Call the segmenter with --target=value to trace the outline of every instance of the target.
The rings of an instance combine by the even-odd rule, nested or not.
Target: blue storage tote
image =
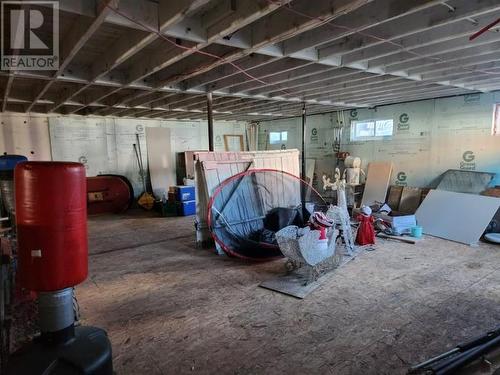
[[[196,213],[196,202],[195,200],[192,200],[188,201],[176,202],[177,206],[177,214],[180,216],[186,216],[195,215]]]
[[[175,200],[178,201],[194,201],[195,199],[195,187],[193,186],[173,186],[169,188],[169,193],[173,193],[175,194]],[[170,198],[170,194],[169,195],[169,200]]]

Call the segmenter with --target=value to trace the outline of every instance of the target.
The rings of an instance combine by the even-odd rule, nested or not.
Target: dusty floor
[[[324,285],[302,301],[257,287],[260,282],[283,272],[283,260],[265,264],[251,264],[215,255],[206,250],[196,249],[193,228],[193,218],[154,218],[135,213],[121,216],[92,218],[89,223],[90,259],[90,277],[77,290],[84,322],[107,330],[113,345],[115,367],[118,374],[179,374],[183,373],[230,374],[404,374],[409,366],[490,329],[500,323],[500,247],[483,244],[475,248],[427,236],[419,245],[379,240],[377,251],[365,253],[341,269]]]

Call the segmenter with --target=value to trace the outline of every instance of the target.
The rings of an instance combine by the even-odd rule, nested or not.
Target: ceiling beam
[[[401,46],[411,45],[419,41],[412,40],[411,36],[418,33],[431,34],[436,33],[436,39],[440,38],[439,28],[458,22],[466,22],[471,25],[470,18],[479,16],[496,12],[500,7],[498,3],[493,0],[487,0],[480,3],[468,0],[455,0],[454,12],[442,6],[428,8],[414,16],[410,14],[404,17],[400,17],[394,20],[387,25],[381,25],[378,27],[371,27],[364,32],[353,36],[346,41],[350,49],[343,51],[340,48],[340,54],[348,53],[344,63],[351,61],[356,61],[357,55],[362,59],[364,49],[372,49],[381,45],[382,52],[386,48],[401,49]],[[339,54],[337,45],[318,47],[320,58],[325,58]],[[402,45],[400,46],[393,44],[386,45],[387,41]],[[440,1],[432,3],[435,5]]]
[[[469,21],[463,21],[470,19],[471,16],[489,14],[497,9],[492,7],[493,3],[490,1],[483,3],[481,8],[474,6],[467,0],[467,2],[462,1],[453,14],[449,15],[449,10],[445,7],[434,8],[435,5],[442,2],[433,2],[421,3],[419,8],[416,3],[412,4],[405,2],[406,9],[392,9],[392,14],[401,24],[403,28],[410,36],[404,42],[410,44],[421,39],[420,35],[416,36],[412,35],[418,32],[424,30],[430,26],[437,33],[437,37],[443,36],[442,41],[454,37],[445,38],[443,28],[440,32],[437,27],[451,25],[446,31],[452,34],[457,33],[466,34],[474,25]],[[420,11],[424,8],[424,15],[431,12],[437,12],[437,16],[431,17],[432,23],[431,25],[428,17],[401,17],[415,12]],[[266,86],[253,81],[249,81],[248,85]],[[457,26],[453,22],[461,21],[466,22],[465,26],[461,25]],[[422,41],[421,44],[430,43],[432,35],[431,32],[426,42]],[[364,13],[365,17],[371,17],[373,12]],[[400,28],[393,27],[389,30],[396,30],[399,32]],[[373,38],[369,38],[372,44],[377,41]],[[413,8],[405,15],[404,11],[410,9],[413,5]],[[357,23],[358,18],[352,17],[349,19],[355,19]],[[358,11],[366,10],[367,6]],[[392,35],[386,33],[387,38]],[[370,70],[367,66],[364,70]],[[343,18],[341,17],[335,24]],[[381,21],[379,25],[384,24]],[[377,23],[371,25],[377,26]],[[389,45],[393,48],[396,47]]]
[[[329,69],[318,71],[320,72],[309,74],[303,74],[299,71],[289,74],[289,79],[281,76],[275,78],[273,85],[267,85],[257,89],[253,88],[245,93],[252,95],[267,95],[271,97],[283,95],[283,91],[292,91],[298,94],[301,92],[299,88],[327,81],[342,82],[347,79],[356,79],[356,77],[363,77],[370,76],[370,73],[361,72],[353,69],[337,68],[329,68]]]
[[[292,55],[306,49],[317,46],[347,37],[365,30],[394,20],[405,15],[409,15],[424,10],[422,9],[431,8],[443,1],[415,0],[400,1],[398,0],[378,0],[354,11],[350,14],[341,17],[332,24],[325,25],[319,29],[298,36],[290,39],[283,42],[283,48],[286,55]]]
[[[300,99],[294,98],[275,97],[271,97],[260,95],[253,98],[260,100],[268,100],[280,102],[300,102]],[[105,111],[106,107],[110,107],[111,105],[94,101],[91,103],[82,103],[82,107],[74,109],[71,113],[75,113],[88,106],[97,106],[101,107],[97,112],[101,112]],[[202,92],[185,92],[178,89],[156,89],[150,88],[148,90],[166,93],[170,93],[174,92],[181,94],[200,95]],[[44,79],[43,75],[31,73],[20,72],[17,74],[21,77],[27,77],[40,79]],[[227,97],[240,99],[245,98],[252,98],[252,95],[240,94],[233,94],[229,93],[223,95]],[[342,105],[348,106],[354,108],[363,106],[355,103],[342,103]],[[102,81],[98,83],[103,86],[114,87],[114,83]],[[326,105],[334,105],[337,103],[322,103]],[[82,79],[78,83],[85,83],[86,81]],[[125,107],[119,104],[115,104],[123,109]],[[316,101],[312,101],[308,104],[316,104]],[[0,71],[0,75],[7,75],[1,73]],[[113,88],[110,92],[114,92]]]
[[[263,66],[249,70],[248,73],[257,78],[269,83],[269,79],[277,74],[283,74],[309,66],[310,66],[314,63],[308,61],[289,58],[285,58],[276,60]],[[207,90],[216,91],[231,89],[230,92],[241,92],[246,91],[238,89],[240,84],[261,85],[263,84],[255,80],[248,81],[248,77],[244,73],[240,73],[218,80],[207,87]],[[316,66],[315,70],[321,69],[321,67]]]
[[[26,112],[30,112],[37,100],[41,99],[50,87],[63,72],[68,65],[86,43],[104,22],[110,11],[110,7],[116,7],[120,0],[104,0],[97,5],[96,17],[89,21],[83,18],[78,19],[64,38],[61,44],[61,49],[59,67],[48,82],[45,83],[35,96],[31,104],[27,107]]]
[[[9,96],[10,91],[14,80],[14,72],[7,77],[7,80],[3,96],[3,99],[2,103],[1,112],[5,112]]]
[[[203,29],[203,38],[195,43],[189,43],[179,44],[175,41],[165,36],[161,36],[170,47],[167,49],[159,49],[149,56],[146,62],[142,59],[137,59],[134,65],[128,67],[128,79],[122,86],[127,86],[135,82],[143,79],[202,49],[219,38],[233,33],[242,27],[271,12],[280,6],[263,0],[254,1],[237,0],[235,4],[236,8],[232,14],[225,18],[225,21],[220,24],[229,25],[223,30],[218,26],[211,27],[214,22],[206,15],[203,20],[189,19],[189,26],[185,30],[196,30]],[[106,97],[119,91],[122,87],[117,87],[114,92],[98,98],[94,101],[100,101]],[[218,14],[211,13],[212,17],[219,18]],[[154,29],[147,28],[149,32],[154,32]]]
[[[223,22],[215,22],[204,18],[203,23],[209,25],[205,27],[206,39],[202,42],[187,46],[184,48],[174,45],[166,51],[161,49],[157,50],[145,61],[143,59],[135,65],[131,67],[128,81],[131,83],[145,78],[199,51],[215,41],[217,39],[228,35],[266,15],[272,12],[280,6],[280,4],[260,0],[254,1],[239,0],[235,2],[235,10],[231,15],[225,18]],[[219,17],[216,13],[211,17]]]
[[[113,44],[110,50],[103,56],[94,62],[88,69],[90,73],[91,77],[88,84],[75,91],[60,100],[51,110],[55,110],[65,102],[71,99],[85,90],[97,80],[106,75],[145,48],[160,37],[157,34],[146,31],[128,30],[116,41]],[[186,15],[203,6],[209,2],[209,0],[181,0],[172,2],[168,0],[160,0],[157,6],[157,12],[150,13],[146,16],[138,17],[140,19],[157,19],[158,29],[159,33],[163,34],[168,28],[184,19]],[[125,14],[132,14],[137,18],[137,9],[133,14],[129,6],[115,7]],[[157,29],[154,22],[148,26]],[[140,9],[144,12],[144,8]]]
[[[94,25],[102,10],[95,9],[96,1],[68,0],[60,8],[70,8],[87,16],[76,19],[70,33],[65,32],[66,40],[72,38],[75,44],[63,42],[64,70],[56,75],[46,72],[24,72],[3,80],[13,88],[3,91],[3,108],[21,105],[30,110],[60,110],[64,112],[156,116],[204,116],[205,106],[203,97],[208,90],[213,92],[214,100],[221,108],[220,118],[261,115],[266,111],[300,107],[303,100],[312,108],[346,108],[359,107],[431,93],[488,91],[497,87],[500,38],[491,31],[472,43],[468,42],[468,34],[479,26],[474,23],[487,24],[500,8],[497,0],[453,0],[452,9],[432,0],[379,0],[375,1],[319,0],[312,8],[309,0],[294,0],[287,8],[278,0],[256,0],[251,3],[240,0],[185,0],[180,2],[135,0],[113,0],[117,12],[111,11],[100,21],[122,26],[100,30],[100,26],[86,36],[84,25]],[[89,64],[80,51],[87,46],[105,53]],[[23,79],[32,80],[35,91],[22,95],[25,102],[17,102]],[[275,10],[261,14],[250,10],[261,9],[274,4]],[[109,41],[109,48],[97,47],[95,43],[104,39]],[[145,63],[139,52],[146,48],[148,58]],[[123,33],[113,38],[110,30]],[[247,23],[235,23],[242,19],[248,19]],[[378,12],[381,4],[389,5]]]
[[[206,87],[206,86],[223,78],[226,78],[241,74],[241,72],[232,65],[226,64],[215,68],[212,70],[191,79],[187,79],[182,82],[182,87],[186,90],[194,88],[205,88],[209,91],[214,89],[210,86]],[[252,74],[253,69],[259,68],[275,61],[279,61],[280,57],[275,57],[257,54],[252,54],[243,57],[241,60],[236,61],[236,64],[242,69],[247,71]]]
[[[443,62],[428,64],[423,64],[407,70],[409,75],[418,75],[452,69],[456,69],[460,67],[468,68],[472,65],[488,63],[493,62],[500,60],[500,52],[492,52],[486,51],[483,53],[478,53],[473,56],[463,56],[456,58],[451,61],[449,60],[443,59]]]
[[[206,64],[193,71],[186,71],[183,75],[183,79],[188,79],[204,73],[224,64],[232,62],[266,47],[282,41],[290,37],[315,28],[342,15],[350,12],[372,1],[373,0],[316,0],[314,8],[312,10],[308,0],[302,0],[293,3],[294,10],[298,12],[308,12],[313,19],[308,18],[289,12],[286,8],[282,8],[264,18],[258,20],[248,26],[252,40],[252,44],[250,48],[243,50],[239,50],[220,59],[210,64]],[[156,87],[169,85],[170,80],[167,78],[162,79],[160,78],[152,85]],[[277,4],[272,1],[271,4]]]
[[[372,102],[373,107],[374,107],[396,103],[425,100],[430,99],[460,95],[468,94],[470,92],[456,88],[449,87],[451,88],[444,88],[439,91],[418,93],[410,95],[402,101],[401,96],[397,96],[389,97],[382,99],[377,99]]]
[[[360,94],[356,94],[354,93],[345,98],[348,100],[355,100],[369,102],[371,107],[377,100],[386,99],[390,98],[391,100],[401,98],[405,93],[412,92],[411,96],[421,93],[425,94],[428,93],[433,94],[437,94],[444,91],[453,90],[457,90],[463,93],[477,92],[473,90],[469,90],[461,88],[453,87],[447,87],[434,84],[413,84],[415,85],[407,84],[411,86],[397,88],[391,91],[388,91],[375,96],[371,94],[364,93]],[[325,96],[325,98],[333,98],[335,97]]]
[[[355,10],[347,16],[340,17],[335,23],[343,22],[349,25],[349,29],[361,31],[364,28],[359,25],[364,25],[364,27],[373,26],[401,16],[405,14],[410,14],[432,6],[439,2],[435,1],[423,0],[407,1],[403,2],[391,0],[385,0],[383,5],[380,2],[372,3]],[[288,39],[283,42],[284,55],[288,55],[299,52],[300,50],[310,48],[310,44],[303,44],[301,48],[292,50],[292,51],[287,50],[288,46]],[[311,38],[318,34],[316,30],[309,32],[304,32],[295,38],[299,38],[303,35],[309,37],[301,39],[304,42],[311,43]],[[330,26],[327,31],[329,36],[340,30],[345,34],[352,34],[353,32],[347,32],[342,27],[341,29]],[[373,24],[373,15],[376,9],[377,19],[382,21]],[[221,89],[217,83],[209,89],[216,90]],[[247,78],[240,74],[238,79]],[[219,79],[225,79],[223,73]],[[379,15],[380,11],[386,12],[382,15]],[[257,84],[254,80],[254,84]]]

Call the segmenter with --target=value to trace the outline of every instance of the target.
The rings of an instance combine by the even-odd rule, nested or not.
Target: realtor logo
[[[59,66],[59,1],[1,1],[1,70],[57,70]]]

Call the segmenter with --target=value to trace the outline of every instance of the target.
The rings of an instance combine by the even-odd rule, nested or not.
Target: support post
[[[212,100],[212,93],[208,91],[207,96],[207,111],[208,129],[209,147],[209,151],[214,151],[213,129],[213,121]]]
[[[306,181],[305,151],[306,123],[306,106],[304,102],[302,110],[302,122],[301,157],[301,180]],[[307,211],[305,205],[306,201],[306,197],[305,184],[301,182],[301,197],[302,215],[304,222],[308,216]]]
[[[302,180],[306,181],[306,173],[305,148],[306,126],[306,105],[304,102],[302,110],[302,129],[301,150],[301,176]]]

